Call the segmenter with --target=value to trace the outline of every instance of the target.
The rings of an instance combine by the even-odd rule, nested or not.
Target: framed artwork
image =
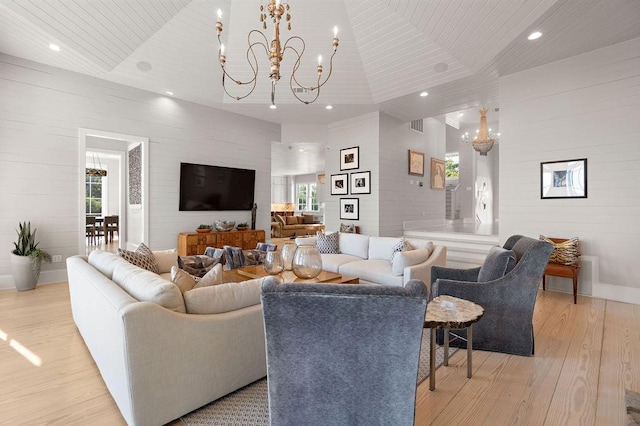
[[[430,179],[431,185],[431,189],[445,190],[445,161],[434,158],[431,158]]]
[[[351,194],[371,194],[370,178],[371,179],[371,171],[367,171],[365,172],[358,172],[350,174],[351,180]]]
[[[408,150],[408,174],[418,176],[424,176],[424,153],[416,152],[417,151]]]
[[[340,220],[359,220],[359,198],[340,198]]]
[[[568,160],[546,162],[542,162],[540,171],[541,187],[541,199],[566,198],[587,198],[587,158],[582,159]]]
[[[348,183],[348,174],[336,174],[331,176],[331,195],[347,195],[349,186]]]
[[[354,147],[340,150],[340,171],[346,170],[357,169],[359,168],[359,147]]]

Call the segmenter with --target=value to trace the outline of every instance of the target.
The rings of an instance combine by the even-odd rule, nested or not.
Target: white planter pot
[[[10,252],[12,269],[15,287],[19,291],[31,290],[35,289],[40,273],[40,263],[27,256],[18,256]]]

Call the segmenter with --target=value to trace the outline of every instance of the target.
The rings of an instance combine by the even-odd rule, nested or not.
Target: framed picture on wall
[[[371,174],[370,170],[365,172],[358,172],[350,174],[351,180],[351,194],[370,194],[371,192],[370,179],[371,181]]]
[[[331,195],[347,195],[349,186],[348,178],[348,174],[336,174],[331,176]]]
[[[418,176],[424,176],[424,154],[416,151],[408,150],[408,174]]]
[[[431,189],[445,189],[445,161],[434,158],[431,158],[431,166],[430,175]]]
[[[340,198],[340,220],[359,220],[359,198]]]
[[[357,169],[359,168],[359,147],[354,147],[340,150],[340,171],[346,170]]]
[[[587,158],[581,159],[546,162],[542,162],[540,171],[541,187],[541,199],[564,198],[587,198]]]

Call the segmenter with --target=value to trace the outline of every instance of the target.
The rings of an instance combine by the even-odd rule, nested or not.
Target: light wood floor
[[[460,350],[452,357],[450,366],[438,368],[435,392],[428,391],[428,379],[418,389],[416,425],[625,425],[624,388],[640,391],[640,306],[581,297],[574,306],[571,295],[548,291],[540,293],[535,314],[536,354],[532,358],[474,351],[473,378],[466,379],[465,355]],[[40,285],[35,291],[18,293],[12,290],[0,291],[0,424],[21,425],[120,425],[124,423],[72,321],[67,284]],[[17,351],[21,346],[32,354],[31,361]]]

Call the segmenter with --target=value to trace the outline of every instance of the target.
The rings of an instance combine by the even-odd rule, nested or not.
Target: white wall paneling
[[[270,181],[270,145],[272,140],[280,140],[280,125],[274,124],[132,88],[17,58],[0,54],[0,200],[0,244],[7,252],[11,250],[18,222],[28,220],[37,227],[41,247],[64,258],[78,253],[81,224],[84,220],[84,206],[79,208],[80,170],[84,168],[84,151],[80,157],[78,128],[96,129],[130,135],[149,137],[149,234],[148,241],[153,249],[176,248],[178,232],[193,230],[200,223],[212,223],[216,219],[250,221],[251,211],[219,212],[178,212],[179,163],[187,162],[256,169],[256,202],[258,206],[257,228],[269,229]],[[41,282],[65,281],[64,263],[44,264]],[[12,284],[9,256],[0,256],[0,287],[11,288]],[[61,272],[50,276],[49,271]]]
[[[636,118],[640,107],[640,38],[502,78],[500,82],[501,126],[500,157],[500,238],[503,242],[509,235],[517,233],[536,237],[540,234],[558,237],[580,237],[583,254],[597,263],[591,294],[628,302],[640,303],[640,269],[635,267],[640,229],[640,194],[638,190],[640,150],[640,121]],[[540,162],[566,159],[588,158],[588,199],[540,199]],[[581,293],[588,289],[579,284]]]

